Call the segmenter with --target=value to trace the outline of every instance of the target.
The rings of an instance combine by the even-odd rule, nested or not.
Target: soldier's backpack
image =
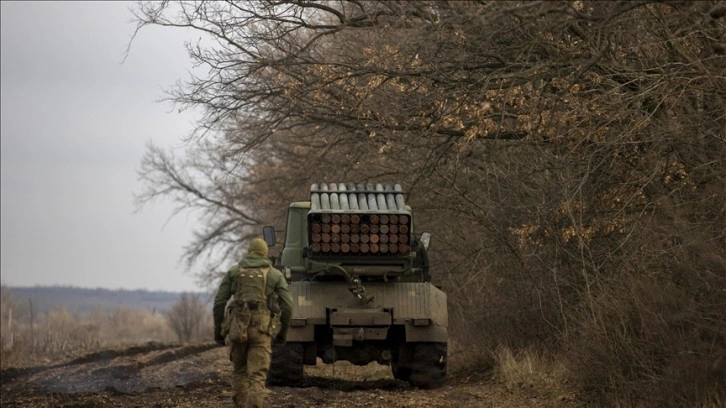
[[[248,329],[257,328],[260,332],[270,334],[270,312],[267,305],[266,287],[269,267],[262,268],[242,268],[234,283],[236,287],[234,297],[227,306],[222,327],[222,334],[228,336],[229,341],[246,342],[248,337]]]

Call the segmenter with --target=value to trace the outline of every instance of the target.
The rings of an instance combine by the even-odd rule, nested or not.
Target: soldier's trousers
[[[243,343],[237,342],[231,342],[230,349],[230,359],[233,364],[232,385],[234,403],[236,407],[245,408],[262,408],[267,392],[265,385],[271,359],[271,336],[265,333],[261,333],[256,327],[248,327],[247,332],[248,341]]]

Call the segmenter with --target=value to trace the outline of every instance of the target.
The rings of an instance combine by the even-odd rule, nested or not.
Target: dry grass
[[[495,368],[494,373],[494,378],[510,387],[535,388],[542,392],[558,395],[571,392],[566,386],[567,382],[566,371],[564,364],[548,355],[531,347],[519,350],[514,350],[506,346],[499,346],[494,353]]]
[[[97,311],[85,316],[74,316],[62,308],[36,315],[32,327],[27,319],[15,320],[9,328],[6,319],[3,318],[0,369],[23,367],[50,362],[105,348],[144,343],[149,341],[168,342],[176,341],[177,337],[169,326],[166,316],[155,311],[121,308],[108,312]]]
[[[140,309],[124,307],[113,309],[97,308],[90,312],[71,313],[63,305],[51,310],[43,311],[34,310],[32,302],[15,302],[11,293],[3,286],[0,307],[0,369],[27,367],[38,364],[45,364],[106,348],[110,348],[154,342],[169,343],[182,339],[177,327],[171,324],[170,313],[159,312],[155,309]],[[183,294],[175,307],[190,299],[195,300],[192,308],[188,308],[189,316],[183,316],[192,321],[191,329],[184,338],[184,342],[207,341],[213,339],[213,324],[210,310],[196,298]]]

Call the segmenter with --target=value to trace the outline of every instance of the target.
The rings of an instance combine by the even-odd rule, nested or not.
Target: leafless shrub
[[[177,336],[180,342],[189,342],[194,340],[207,339],[212,338],[211,321],[211,314],[206,309],[197,294],[182,293],[178,302],[174,304],[166,316],[172,329]]]
[[[629,275],[621,282],[610,286],[594,297],[597,319],[585,318],[579,319],[576,334],[570,340],[567,355],[574,380],[596,393],[601,401],[631,405],[683,406],[695,401],[706,402],[720,394],[724,371],[723,364],[713,359],[714,334],[711,327],[698,327],[702,318],[701,313],[685,303],[687,298],[677,286],[660,284],[649,277]]]

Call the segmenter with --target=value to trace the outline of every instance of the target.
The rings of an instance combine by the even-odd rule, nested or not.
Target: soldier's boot
[[[258,394],[253,396],[251,394],[250,399],[250,403],[248,408],[263,408],[264,406],[264,398],[259,398]]]
[[[232,407],[237,408],[249,408],[248,400],[247,396],[243,396],[240,394],[235,394],[232,399],[233,401]]]

